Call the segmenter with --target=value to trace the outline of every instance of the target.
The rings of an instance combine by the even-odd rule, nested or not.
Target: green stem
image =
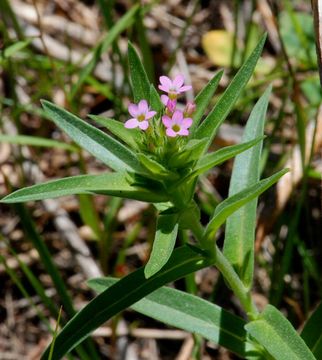
[[[244,285],[231,264],[217,246],[211,249],[210,250],[209,243],[203,235],[204,234],[204,230],[200,222],[196,220],[194,223],[191,223],[191,230],[196,238],[200,243],[201,247],[211,251],[210,255],[214,258],[213,259],[214,265],[216,266],[223,276],[236,296],[239,300],[243,308],[249,317],[251,319],[255,319],[258,315],[258,311],[255,305],[252,300],[251,295],[249,291]]]
[[[233,267],[217,246],[216,245],[215,258],[215,265],[222,274],[225,279],[231,288],[243,307],[250,319],[255,319],[258,315],[258,311],[255,305],[252,300],[250,292],[246,289]]]

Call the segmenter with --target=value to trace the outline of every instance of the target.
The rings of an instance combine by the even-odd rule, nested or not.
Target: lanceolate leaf
[[[128,55],[130,71],[132,90],[135,103],[139,102],[140,100],[144,99],[148,100],[150,95],[150,83],[147,75],[140,59],[136,51],[131,43],[129,41],[128,48]]]
[[[10,194],[1,200],[1,202],[8,203],[13,203],[22,202],[52,198],[69,195],[78,194],[102,194],[128,198],[151,202],[163,202],[168,201],[168,197],[165,193],[162,188],[150,190],[145,187],[135,186],[135,179],[130,174],[124,173],[108,173],[97,175],[83,175],[65,178],[35,185],[18,190]]]
[[[87,123],[64,109],[43,99],[42,103],[45,110],[52,120],[78,144],[104,163],[116,171],[133,170],[132,171],[142,172],[142,169],[134,153],[116,140],[111,137],[100,130]]]
[[[249,288],[252,283],[254,263],[254,245],[256,218],[257,198],[255,198],[233,214],[227,220],[225,233],[224,250],[224,254],[232,264],[246,287]],[[260,161],[262,145],[262,141],[257,145],[237,156],[235,160],[229,190],[229,197],[248,187],[258,182],[260,175]],[[271,88],[270,86],[256,104],[248,120],[243,137],[242,141],[250,141],[263,135],[265,119]]]
[[[181,277],[210,265],[209,261],[204,258],[201,254],[190,247],[185,246],[175,250],[167,263],[159,273],[146,280],[143,267],[127,276],[103,292],[95,298],[73,317],[60,332],[56,339],[52,360],[58,360],[80,343],[94,330],[112,317],[160,287]],[[49,351],[49,347],[40,359],[47,360]]]
[[[301,336],[316,358],[318,360],[322,360],[322,331],[321,327],[322,321],[322,301],[316,309],[312,314],[306,323],[301,333]]]
[[[128,129],[124,127],[124,123],[121,122],[113,119],[102,117],[104,116],[89,115],[89,117],[106,128],[112,133],[124,142],[128,144],[130,146],[135,149],[136,149],[140,148],[138,146],[140,142],[141,135],[142,135],[138,129]]]
[[[142,165],[149,173],[149,177],[153,178],[157,180],[160,180],[164,178],[170,179],[170,178],[174,179],[178,179],[178,175],[170,172],[162,165],[157,162],[146,155],[142,153],[141,153],[137,155],[137,156]]]
[[[153,84],[150,84],[150,92],[149,103],[152,109],[153,110],[158,112],[161,111],[164,106],[160,99],[160,96],[155,88]]]
[[[257,197],[278,181],[279,178],[285,174],[289,170],[285,169],[275,174],[268,178],[264,179],[253,185],[226,199],[219,204],[216,208],[214,214],[207,227],[204,236],[209,237],[213,236],[222,224],[226,221],[227,217],[236,211],[242,206]]]
[[[262,140],[264,137],[260,137],[253,140],[236,145],[228,146],[221,149],[215,152],[206,154],[207,155],[203,156],[197,164],[194,170],[189,177],[193,177],[197,176],[219,164],[223,162],[252,147]]]
[[[249,323],[245,327],[248,332],[272,355],[275,360],[314,360],[315,358],[303,340],[297,333],[291,324],[275,307],[268,305],[258,319]]]
[[[200,156],[203,152],[203,150],[207,140],[205,139],[201,139],[203,140],[193,140],[189,141],[181,151],[174,154],[173,154],[169,160],[168,164],[170,167],[177,168],[183,168],[187,167],[187,164],[196,162],[200,157]]]
[[[223,74],[223,70],[219,70],[215,75],[209,82],[200,92],[197,96],[195,100],[196,108],[195,114],[193,116],[193,123],[189,130],[192,137],[201,120],[217,88]]]
[[[158,218],[157,223],[157,227],[152,250],[149,260],[145,267],[144,272],[146,278],[149,278],[154,275],[166,264],[170,257],[173,251],[178,231],[178,223],[179,213],[161,213]]]
[[[246,324],[243,319],[228,312],[216,305],[193,295],[168,287],[162,287],[130,307],[140,313],[167,324],[184,330],[189,332],[198,334],[202,336],[206,339],[223,346],[245,359],[247,351],[251,350],[252,344],[247,342],[246,337],[246,332],[244,328]],[[100,278],[87,281],[89,286],[99,293],[103,291],[118,281],[117,279],[109,278]]]
[[[132,90],[135,103],[139,102],[140,100],[145,99],[150,102],[150,104],[154,110],[158,111],[162,106],[160,98],[154,88],[152,88],[147,75],[145,71],[144,67],[136,51],[131,43],[129,43],[128,48],[128,54],[130,71]]]
[[[198,139],[204,138],[208,138],[208,146],[210,145],[216,134],[218,128],[226,118],[252,75],[257,62],[261,54],[266,38],[266,33],[260,41],[250,56],[240,69],[211,112],[201,124],[195,132],[194,137]]]

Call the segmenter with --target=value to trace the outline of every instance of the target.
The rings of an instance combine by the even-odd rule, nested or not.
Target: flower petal
[[[172,120],[169,116],[165,115],[163,115],[162,118],[162,123],[168,128],[172,126],[173,125],[173,121]]]
[[[173,81],[173,87],[176,87],[174,88],[179,89],[181,86],[182,88],[182,86],[184,82],[184,76],[182,74],[178,74],[180,75],[177,75]]]
[[[190,118],[184,118],[182,122],[182,126],[187,129],[192,125],[193,120]]]
[[[147,119],[147,120],[151,118],[155,115],[156,115],[157,112],[155,111],[148,111],[145,115],[145,119]]]
[[[130,103],[128,107],[128,112],[129,112],[131,116],[136,117],[139,115],[138,106],[136,104]]]
[[[178,133],[178,135],[184,136],[188,136],[189,135],[189,131],[187,129],[181,128]]]
[[[169,98],[168,96],[163,94],[162,96],[161,94],[161,100],[164,105],[167,106],[167,105]]]
[[[136,118],[132,118],[132,119],[127,120],[124,125],[126,129],[127,128],[130,129],[138,127],[140,123]]]
[[[170,78],[166,76],[161,76],[159,79],[161,86],[165,88],[167,90],[163,90],[167,92],[169,91],[169,90],[172,86],[172,82]],[[160,89],[160,86],[159,87]]]
[[[178,90],[179,93],[185,92],[193,88],[191,87],[193,86],[187,85],[185,86],[183,86],[180,88]]]
[[[158,85],[159,90],[166,92],[169,92],[171,90],[167,87],[162,85]]]
[[[170,128],[167,128],[166,131],[166,135],[170,137],[176,137],[177,133],[172,130],[174,129]]]
[[[183,119],[183,115],[182,111],[178,110],[176,110],[173,115],[172,118],[173,122],[180,124],[181,124]]]
[[[145,120],[138,123],[140,124],[138,125],[140,129],[145,130],[149,127],[149,122]]]
[[[144,114],[148,111],[149,107],[147,102],[148,101],[144,99],[142,100],[138,103],[138,109],[140,114]]]

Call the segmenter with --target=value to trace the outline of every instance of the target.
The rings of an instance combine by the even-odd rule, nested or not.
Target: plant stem
[[[214,264],[222,274],[225,279],[242,305],[248,316],[252,319],[256,318],[258,314],[258,310],[252,300],[250,292],[245,287],[239,277],[230,263],[217,246],[216,247],[215,256],[215,260]]]
[[[206,240],[203,235],[204,234],[204,230],[200,222],[196,220],[194,223],[191,223],[191,230],[196,238],[200,243],[203,248],[210,251],[211,257],[212,255],[214,265],[217,267],[232,290],[237,298],[238,298],[243,308],[251,320],[255,319],[258,315],[258,311],[255,305],[252,300],[251,295],[249,291],[244,285],[236,272],[231,264],[220,250],[215,244],[214,248],[210,249],[209,245],[209,241]]]

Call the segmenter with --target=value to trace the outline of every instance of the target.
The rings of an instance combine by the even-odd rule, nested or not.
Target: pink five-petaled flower
[[[173,114],[171,118],[169,116],[165,115],[162,116],[162,121],[166,128],[166,135],[170,137],[175,137],[178,135],[184,136],[188,136],[189,135],[189,131],[188,130],[191,125],[193,120],[190,118],[184,118],[183,112],[179,110],[176,110]]]
[[[145,130],[149,127],[149,123],[148,120],[152,118],[156,113],[156,111],[150,111],[150,109],[146,100],[141,100],[138,104],[138,105],[131,103],[128,107],[129,114],[133,116],[133,117],[125,122],[124,126],[130,129],[138,127],[143,130]]]
[[[175,77],[173,81],[168,77],[166,76],[162,76],[159,78],[160,82],[159,89],[169,94],[167,95],[162,95],[161,98],[163,104],[167,106],[169,98],[171,100],[176,100],[178,96],[178,95],[191,89],[192,87],[188,85],[183,86],[184,82],[184,76],[180,74]]]

